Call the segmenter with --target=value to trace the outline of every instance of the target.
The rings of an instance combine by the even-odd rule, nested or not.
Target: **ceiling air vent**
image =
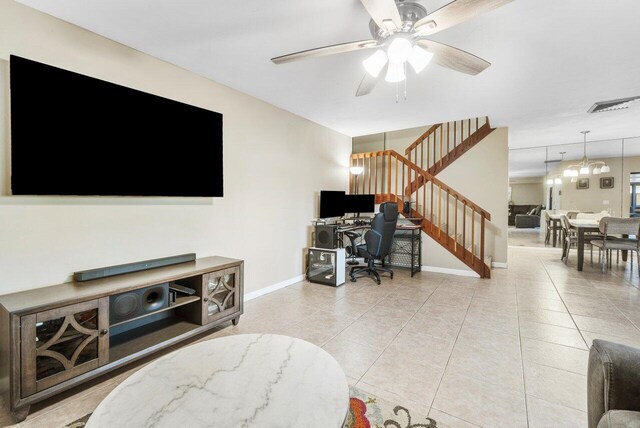
[[[640,96],[633,97],[619,99],[599,102],[597,102],[588,110],[588,113],[595,113],[611,111],[625,109],[629,108],[630,104],[640,99]]]

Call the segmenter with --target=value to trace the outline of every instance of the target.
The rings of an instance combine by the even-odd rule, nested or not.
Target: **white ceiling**
[[[171,0],[19,0],[25,4],[202,75],[351,136],[363,135],[488,114],[494,126],[510,126],[510,147],[524,147],[580,141],[579,130],[591,129],[590,138],[598,140],[640,135],[640,106],[624,111],[589,115],[585,113],[595,101],[640,95],[640,24],[640,2],[632,0],[589,1],[579,0],[517,0],[501,8],[437,34],[432,39],[461,48],[484,58],[494,64],[479,76],[469,76],[432,65],[419,76],[408,80],[408,99],[395,104],[395,86],[383,83],[369,96],[357,98],[353,95],[364,72],[361,62],[370,52],[357,52],[281,65],[272,64],[269,58],[287,53],[343,42],[369,38],[368,16],[359,0],[277,1],[253,0],[234,1],[204,0],[177,1]],[[448,0],[420,0],[430,12],[444,4]]]

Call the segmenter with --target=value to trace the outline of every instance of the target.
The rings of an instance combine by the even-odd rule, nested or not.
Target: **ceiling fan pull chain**
[[[406,61],[403,66],[404,66],[404,71],[406,78],[405,76],[404,83],[404,99],[406,102],[407,98],[407,82],[408,78],[407,73]]]

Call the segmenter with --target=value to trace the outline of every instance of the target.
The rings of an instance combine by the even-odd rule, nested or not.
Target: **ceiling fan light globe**
[[[386,76],[385,77],[385,81],[392,83],[402,82],[405,78],[404,64],[400,64],[391,62],[388,67]]]
[[[548,185],[552,185],[554,182],[554,180],[550,178],[548,180],[547,178],[546,184]]]
[[[590,167],[584,166],[580,168],[579,173],[581,175],[588,175],[590,172],[589,168]]]
[[[407,39],[402,37],[397,37],[391,41],[387,49],[387,54],[389,61],[393,63],[402,64],[407,61],[410,57],[412,53],[412,46],[411,42]]]
[[[563,176],[566,177],[571,177],[572,173],[571,175],[571,170],[569,169],[565,169],[563,172]]]
[[[555,178],[554,181],[555,184],[562,184],[562,182],[561,178],[557,177],[559,178]]]
[[[601,167],[596,167],[594,168],[592,173],[595,175],[597,175],[601,174]]]
[[[386,53],[382,50],[377,50],[375,53],[363,61],[363,65],[368,74],[375,78],[377,78],[381,71],[384,67],[388,61]]]
[[[601,173],[609,173],[610,171],[610,167],[607,165],[603,165],[601,169]]]
[[[419,73],[429,64],[433,57],[433,53],[429,52],[418,46],[413,46],[411,55],[408,60],[411,65],[416,73]]]

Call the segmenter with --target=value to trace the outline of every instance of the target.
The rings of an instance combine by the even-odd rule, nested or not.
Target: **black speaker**
[[[142,316],[168,307],[169,303],[169,283],[165,283],[115,295],[110,297],[110,301],[109,314],[110,324],[118,323]]]
[[[338,235],[337,230],[338,226],[334,225],[315,225],[315,238],[316,243],[315,248],[333,249],[338,248]]]

